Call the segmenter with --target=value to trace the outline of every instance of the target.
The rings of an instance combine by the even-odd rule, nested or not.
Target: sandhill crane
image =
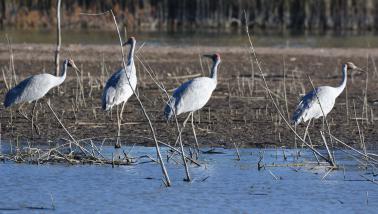
[[[76,70],[79,71],[79,70],[74,63],[73,59],[65,59],[63,63],[62,71],[61,72],[61,76],[55,76],[47,73],[34,75],[29,77],[21,82],[17,85],[8,91],[5,97],[4,104],[6,108],[19,103],[29,102],[30,103],[34,101],[34,105],[31,116],[32,128],[33,130],[33,119],[35,107],[38,100],[43,97],[47,94],[49,90],[63,83],[66,78],[67,67],[72,67]]]
[[[128,60],[126,70],[122,68],[113,74],[108,80],[104,89],[102,97],[102,109],[106,111],[111,110],[114,105],[118,105],[124,103],[120,115],[118,115],[118,107],[117,109],[118,131],[118,136],[120,133],[120,119],[122,119],[122,114],[124,106],[127,101],[133,94],[136,88],[137,82],[136,70],[134,62],[134,52],[136,41],[134,37],[130,37],[127,42],[124,43],[123,46],[130,45],[130,50],[128,56]],[[115,147],[119,148],[120,146],[118,142],[118,137]]]
[[[122,68],[113,74],[108,80],[104,89],[102,97],[102,108],[107,111],[111,109],[114,105],[118,105],[121,103],[125,103],[133,94],[136,88],[137,82],[136,70],[134,62],[134,52],[136,41],[134,37],[130,37],[128,41],[122,45],[131,45],[128,57],[128,61],[126,71]]]
[[[189,112],[188,116],[184,123],[184,127],[186,122],[189,118],[190,115],[192,119],[192,127],[196,142],[197,146],[197,149],[199,149],[194,127],[193,118],[193,112],[200,109],[206,105],[210,98],[217,85],[217,68],[221,61],[219,54],[215,54],[211,55],[205,55],[203,56],[212,59],[213,63],[211,71],[210,77],[201,77],[195,78],[184,83],[174,91],[172,96],[165,107],[164,112],[165,118],[169,121],[174,114],[179,115],[183,113]]]
[[[310,121],[314,118],[317,119],[324,116],[326,117],[333,108],[335,103],[336,98],[341,94],[346,86],[347,80],[347,71],[354,70],[363,71],[363,70],[354,65],[352,62],[347,62],[342,65],[342,69],[343,77],[341,84],[337,87],[325,86],[318,87],[314,90],[305,95],[301,100],[296,109],[292,117],[292,122],[296,125],[302,122]]]

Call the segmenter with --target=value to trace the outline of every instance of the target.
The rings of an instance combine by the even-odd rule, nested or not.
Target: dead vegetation
[[[374,144],[377,106],[373,103],[377,98],[373,92],[377,89],[374,83],[377,76],[375,65],[375,57],[332,57],[293,55],[276,55],[273,49],[271,54],[259,54],[264,69],[264,73],[274,98],[288,119],[300,96],[312,88],[306,74],[310,74],[315,86],[320,85],[337,85],[340,80],[340,63],[346,60],[351,60],[368,70],[368,76],[355,75],[349,76],[347,89],[338,99],[335,108],[329,115],[329,122],[334,134],[351,145],[361,144],[359,133],[363,133],[367,147]],[[294,146],[294,138],[282,125],[282,121],[272,107],[262,83],[261,76],[256,69],[256,64],[250,60],[247,50],[243,53],[233,53],[231,48],[229,52],[221,52],[223,59],[219,72],[219,84],[209,104],[201,111],[194,115],[200,145],[213,145],[233,147],[229,142],[230,138],[243,146],[250,146],[268,144]],[[80,139],[93,137],[93,132],[103,136],[114,136],[117,129],[115,113],[106,114],[100,110],[100,96],[106,80],[114,70],[120,67],[120,62],[114,62],[117,58],[115,50],[103,52],[104,46],[98,49],[92,48],[69,49],[72,55],[80,59],[76,61],[82,71],[80,75],[70,72],[66,81],[60,88],[59,92],[51,92],[38,104],[36,116],[41,135],[35,137],[34,142],[43,143],[50,140],[66,137],[59,125],[50,121],[52,115],[44,103],[49,99],[60,118],[73,135]],[[208,64],[203,61],[202,68],[197,53],[193,53],[185,48],[180,52],[176,48],[174,54],[157,52],[146,44],[137,55],[144,61],[145,67],[153,69],[156,81],[163,82],[169,92],[187,79],[200,75],[208,75]],[[159,89],[139,61],[136,61],[139,81],[138,92],[160,136],[166,140],[174,141],[176,137],[173,124],[167,124],[163,119],[162,110],[167,96]],[[32,47],[20,55],[21,48],[14,50],[14,74],[9,59],[1,58],[2,83],[1,93],[3,98],[8,87],[14,86],[16,80],[23,79],[30,75],[42,72],[51,72],[53,68],[48,58],[34,61],[34,57],[43,56],[45,52]],[[9,140],[14,139],[27,140],[30,135],[30,128],[24,116],[14,108],[9,110],[1,109],[2,138]],[[128,134],[145,134],[145,122],[138,108],[135,98],[131,98],[125,107],[124,122],[121,126],[128,130]],[[21,113],[29,112],[33,106],[26,104],[21,107]],[[311,136],[315,144],[321,140],[321,136]],[[192,139],[191,133],[184,132],[185,139]],[[131,140],[127,144],[140,143],[146,145],[152,145],[146,142],[135,142]],[[316,122],[309,127],[316,128],[321,124]],[[63,51],[63,56],[67,56],[69,52]],[[180,117],[179,122],[185,119]],[[359,132],[356,121],[360,127]],[[84,59],[81,55],[87,55]]]
[[[376,123],[375,112],[377,108],[372,90],[376,90],[375,80],[378,75],[374,55],[345,57],[342,52],[336,57],[295,53],[286,54],[282,53],[277,54],[275,49],[258,57],[251,43],[252,55],[248,48],[229,49],[221,52],[214,47],[210,52],[220,52],[223,60],[219,70],[219,85],[208,105],[192,117],[197,128],[199,146],[213,146],[236,147],[237,159],[241,159],[238,148],[250,146],[286,146],[298,148],[297,157],[304,145],[311,149],[318,164],[328,163],[334,169],[338,166],[332,154],[336,150],[350,150],[367,164],[375,165],[378,161],[374,155],[367,152],[372,147],[377,134],[374,130]],[[196,137],[192,137],[190,132],[179,125],[184,118],[178,118],[176,124],[164,122],[162,109],[173,89],[186,80],[198,76],[208,76],[209,65],[197,58],[205,52],[199,49],[177,48],[172,51],[160,52],[158,47],[150,47],[139,41],[140,46],[136,54],[136,61],[139,83],[135,95],[126,105],[125,118],[123,123],[119,124],[114,112],[106,113],[100,109],[100,97],[106,80],[115,69],[125,65],[123,51],[121,55],[112,47],[86,47],[63,49],[62,56],[78,57],[77,63],[81,68],[81,73],[69,73],[66,82],[57,90],[52,90],[35,108],[27,104],[9,109],[2,109],[0,121],[3,144],[9,145],[10,149],[8,153],[0,155],[0,159],[10,161],[35,163],[39,164],[61,162],[76,164],[80,163],[122,165],[141,163],[146,158],[161,165],[166,187],[171,185],[159,147],[163,145],[170,148],[171,153],[167,156],[170,160],[176,154],[181,154],[181,164],[185,166],[186,182],[191,180],[187,163],[201,165],[197,160],[199,147],[195,147]],[[301,95],[310,90],[316,85],[337,85],[341,78],[340,63],[350,59],[369,72],[367,76],[355,75],[350,76],[345,96],[339,97],[335,108],[327,118],[327,130],[322,130],[319,122],[310,123],[308,128],[300,127],[295,131],[289,124],[291,113]],[[46,47],[26,49],[19,48],[16,52],[8,41],[8,58],[2,58],[0,52],[0,61],[9,61],[1,66],[4,86],[0,92],[3,95],[20,80],[32,74],[53,70],[48,56]],[[156,145],[158,159],[148,156],[132,157],[125,152],[121,154],[113,153],[112,157],[105,157],[98,145],[120,138],[118,130],[120,126],[128,136],[120,140],[122,145]],[[34,121],[26,112],[30,110],[35,111],[35,123],[30,126],[26,121]],[[264,168],[263,155],[258,164],[258,169]],[[320,152],[319,147],[327,148],[327,156]],[[33,128],[39,132],[37,136],[33,135]],[[180,148],[176,148],[176,142],[180,142]],[[306,133],[302,139],[301,133]]]

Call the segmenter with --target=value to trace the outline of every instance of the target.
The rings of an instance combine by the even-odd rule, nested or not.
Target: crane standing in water
[[[118,137],[120,134],[120,121],[122,117],[124,106],[127,101],[133,94],[136,88],[137,82],[136,70],[134,62],[134,52],[136,41],[134,37],[130,37],[127,42],[124,43],[123,46],[130,45],[130,50],[128,56],[128,60],[126,69],[121,68],[110,77],[107,82],[103,92],[102,99],[102,109],[106,111],[111,110],[114,105],[117,105],[117,110],[118,132]],[[118,105],[124,103],[122,108],[120,116],[118,110]],[[120,146],[119,142],[117,137],[117,142],[115,146],[117,148],[121,147]]]
[[[63,63],[62,71],[61,72],[61,76],[56,76],[46,73],[34,75],[29,77],[21,82],[13,88],[8,91],[5,97],[4,104],[5,108],[9,107],[15,104],[27,102],[32,103],[34,100],[34,104],[31,115],[32,132],[33,134],[33,126],[34,128],[33,120],[35,108],[38,100],[46,95],[50,89],[51,89],[62,84],[66,78],[67,67],[72,67],[76,70],[80,72],[72,59],[66,59]]]
[[[342,69],[343,77],[341,84],[337,87],[325,86],[321,86],[310,92],[303,97],[297,107],[292,117],[292,122],[296,125],[300,124],[303,120],[303,122],[309,121],[310,122],[313,118],[317,119],[321,117],[326,117],[333,108],[335,103],[336,98],[341,94],[346,86],[347,80],[347,72],[354,70],[360,71],[364,71],[356,66],[351,62],[347,62],[342,65]]]
[[[197,141],[193,119],[193,112],[200,109],[206,105],[217,85],[217,72],[218,66],[221,61],[219,54],[215,54],[211,55],[205,55],[203,56],[212,59],[213,63],[211,71],[210,77],[201,77],[195,78],[184,83],[179,87],[175,90],[172,96],[165,107],[164,112],[165,118],[169,121],[174,114],[179,115],[183,113],[189,112],[189,114],[185,121],[183,127],[191,115],[191,120],[193,133],[195,138],[197,149],[199,149],[198,141]]]

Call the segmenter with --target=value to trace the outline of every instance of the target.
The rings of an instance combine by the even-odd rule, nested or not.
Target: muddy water
[[[315,48],[319,47],[328,48],[332,47],[363,48],[378,47],[378,38],[375,33],[365,33],[361,34],[353,32],[312,33],[300,33],[286,32],[266,31],[258,32],[251,32],[256,46],[273,47],[292,47],[296,48],[305,47],[311,47]],[[133,32],[128,34],[137,36],[138,41],[142,41],[148,44],[175,46],[190,46],[194,45],[219,46],[245,46],[248,42],[246,35],[244,31],[201,30],[197,31],[168,32],[166,31],[140,32]],[[62,44],[117,44],[118,40],[116,33],[111,31],[87,30],[62,30]],[[15,30],[9,29],[0,31],[1,36],[7,34],[12,40],[13,43],[43,43],[54,44],[56,40],[56,34],[55,30],[51,31],[43,30]]]
[[[213,213],[275,213],[290,212],[313,213],[374,213],[378,208],[378,186],[364,179],[360,175],[373,178],[369,171],[362,171],[353,159],[340,152],[336,152],[336,159],[339,165],[345,167],[345,172],[341,170],[331,172],[326,178],[322,180],[327,171],[326,167],[310,163],[314,159],[311,152],[303,151],[299,160],[293,157],[294,150],[286,150],[287,160],[283,160],[283,152],[272,149],[261,150],[257,149],[241,149],[241,161],[235,160],[235,150],[217,149],[222,154],[205,154],[201,156],[202,167],[190,167],[194,180],[190,183],[183,182],[183,168],[173,162],[166,164],[174,187],[166,188],[162,185],[160,168],[155,163],[146,163],[133,166],[124,166],[118,167],[83,165],[76,166],[56,165],[32,165],[8,163],[0,164],[0,213],[69,213],[134,213],[138,212],[171,213],[198,213],[202,212]],[[148,154],[155,156],[155,149],[151,147],[137,147],[132,150],[131,155],[136,156]],[[263,163],[266,165],[265,169],[257,170],[257,163],[260,153],[264,153]],[[271,165],[283,165],[297,163],[302,166],[280,167],[271,167]],[[104,148],[103,153],[108,155],[112,152],[113,148]],[[45,208],[40,211],[36,208]]]

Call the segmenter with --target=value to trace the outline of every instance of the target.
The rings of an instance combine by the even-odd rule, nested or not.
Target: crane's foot
[[[121,148],[121,145],[118,141],[116,144],[115,142],[114,148],[117,149]]]
[[[38,136],[42,135],[41,134],[39,126],[37,124],[33,124],[34,126],[35,131]]]
[[[36,133],[38,137],[41,135],[39,126],[38,125],[34,123],[32,127],[31,134],[32,132],[32,139],[34,140],[36,136],[35,135]]]

